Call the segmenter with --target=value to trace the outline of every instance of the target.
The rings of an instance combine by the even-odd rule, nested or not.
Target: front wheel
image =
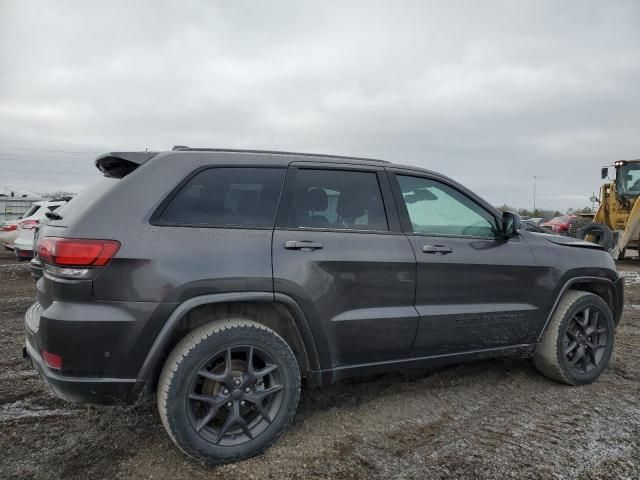
[[[279,437],[290,423],[296,411],[300,393],[300,374],[295,356],[285,341],[271,329],[253,321],[240,319],[213,322],[198,328],[186,336],[174,349],[163,367],[158,386],[158,407],[163,424],[172,440],[188,455],[211,466],[250,457],[263,451]]]
[[[614,344],[615,325],[612,312],[606,302],[596,295],[582,291],[567,291],[563,296],[550,322],[534,355],[534,363],[538,370],[546,376],[561,382],[572,385],[587,384],[596,380],[606,367],[612,355]]]

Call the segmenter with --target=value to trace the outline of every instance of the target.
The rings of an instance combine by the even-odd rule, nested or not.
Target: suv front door
[[[414,355],[438,355],[507,347],[532,342],[532,326],[541,314],[537,306],[545,303],[535,286],[547,270],[537,266],[529,245],[519,236],[505,238],[500,231],[500,219],[481,200],[454,183],[443,178],[397,170],[389,176],[400,214],[401,222],[415,252],[417,263],[416,308],[421,318],[413,348]]]
[[[401,231],[387,176],[382,168],[350,165],[302,164],[291,166],[288,171],[273,238],[273,268],[275,293],[285,295],[295,300],[306,316],[316,341],[322,368],[330,368],[404,358],[408,355],[417,329],[418,319],[414,305],[415,279],[415,259],[410,243]]]

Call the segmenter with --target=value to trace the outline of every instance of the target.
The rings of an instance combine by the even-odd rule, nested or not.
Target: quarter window
[[[341,170],[315,169],[299,169],[296,174],[291,203],[285,215],[285,226],[296,228],[313,228],[382,231],[388,231],[388,226],[380,189],[376,173]]]
[[[273,228],[277,207],[285,170],[273,168],[222,167],[207,169],[197,174],[185,184],[160,215],[161,223],[175,225],[232,226],[266,228]]]
[[[445,184],[426,178],[396,175],[414,233],[441,235],[494,237],[496,229],[494,216],[465,195]]]

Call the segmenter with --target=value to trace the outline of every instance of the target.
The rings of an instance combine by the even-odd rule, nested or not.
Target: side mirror
[[[601,172],[601,179],[605,179],[608,178],[608,167],[602,167]]]
[[[503,213],[502,222],[502,226],[503,232],[506,237],[510,237],[515,236],[522,227],[522,220],[519,214],[513,212],[507,211]]]

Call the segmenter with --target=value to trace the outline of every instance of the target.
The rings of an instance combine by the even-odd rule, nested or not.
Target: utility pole
[[[535,216],[536,208],[536,200],[537,180],[537,175],[534,175],[533,177],[534,181],[533,192],[533,211],[532,215]]]

